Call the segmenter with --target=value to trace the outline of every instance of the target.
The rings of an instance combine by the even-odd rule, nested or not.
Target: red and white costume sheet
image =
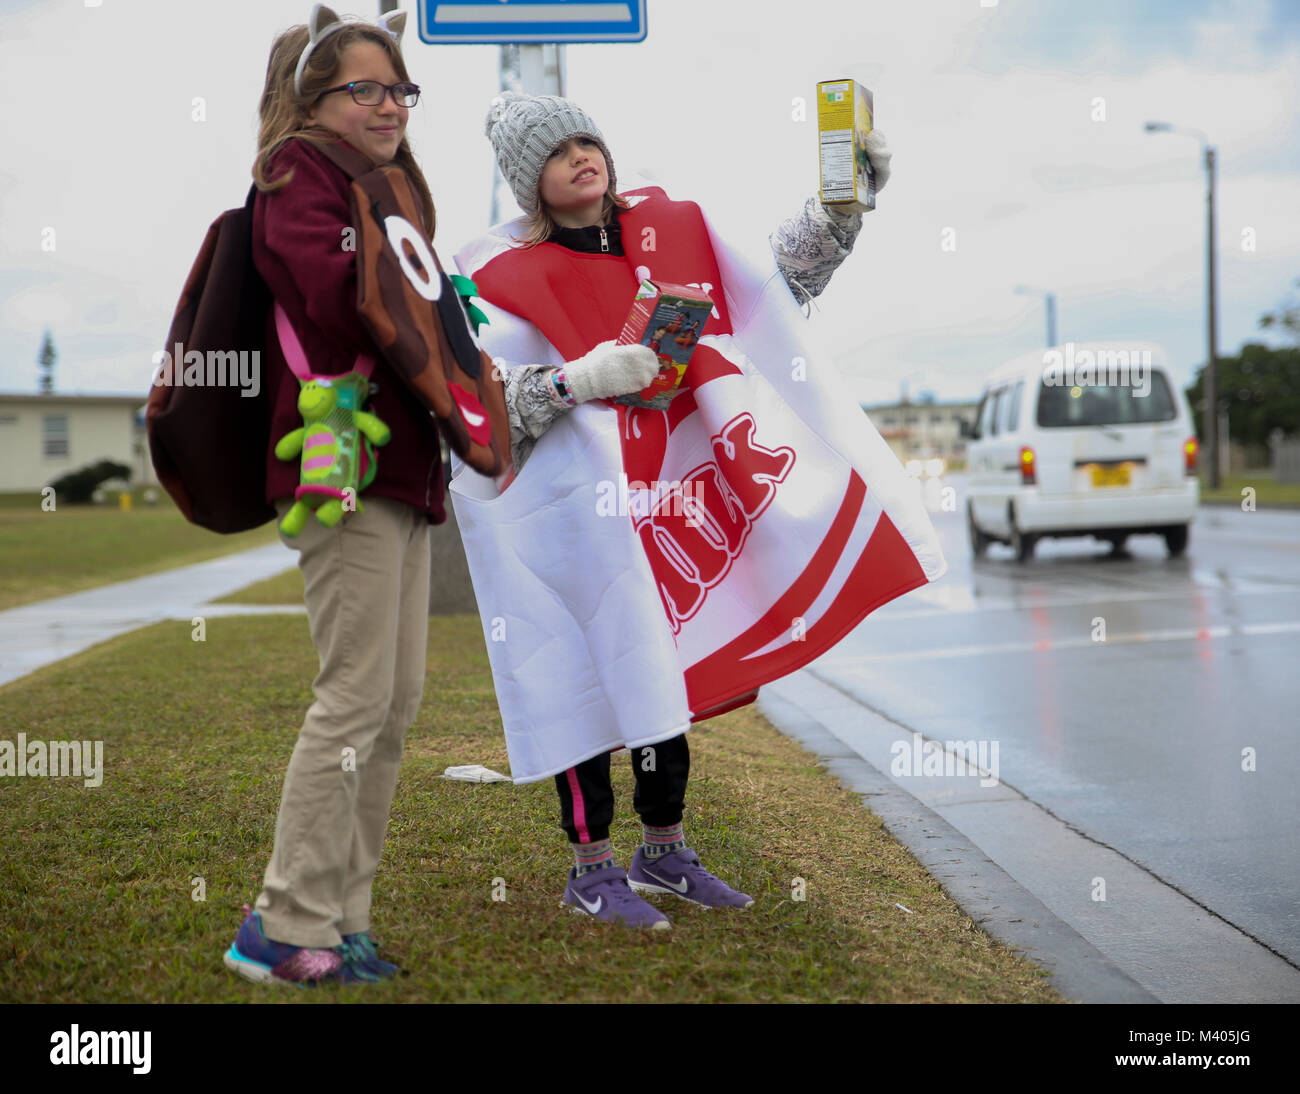
[[[588,402],[563,415],[547,431],[514,481],[500,494],[493,480],[463,467],[450,488],[480,608],[514,778],[520,783],[543,779],[607,750],[651,744],[679,735],[698,719],[750,701],[760,685],[796,670],[831,648],[875,608],[943,574],[947,565],[914,483],[844,387],[832,359],[818,344],[768,250],[752,261],[722,242],[695,204],[670,201],[659,188],[628,193],[635,206],[620,215],[626,257],[580,254],[550,243],[526,252],[509,244],[523,233],[521,220],[498,227],[457,254],[457,265],[476,282],[489,322],[479,336],[488,353],[509,363],[561,364],[618,335],[641,277],[706,287],[716,302],[676,398],[666,412]]]

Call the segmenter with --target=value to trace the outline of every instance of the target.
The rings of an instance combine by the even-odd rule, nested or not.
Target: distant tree
[[[1219,410],[1228,409],[1232,441],[1248,445],[1265,446],[1272,430],[1279,428],[1286,434],[1300,433],[1300,345],[1276,348],[1257,343],[1245,343],[1235,356],[1217,358],[1216,382]],[[1198,435],[1203,436],[1204,366],[1197,371],[1193,384],[1186,390],[1192,407]]]
[[[54,385],[53,369],[57,359],[57,355],[50,332],[46,329],[38,358],[38,363],[42,371],[39,377],[39,388],[42,393],[53,393]]]
[[[1217,358],[1216,385],[1219,410],[1228,410],[1231,440],[1245,445],[1266,446],[1272,432],[1278,428],[1285,434],[1300,434],[1300,302],[1290,297],[1277,310],[1261,315],[1258,322],[1259,328],[1279,330],[1293,345],[1276,348],[1253,342],[1243,344],[1236,356]],[[1203,436],[1204,394],[1204,369],[1203,365],[1186,391],[1191,404],[1198,435]],[[1300,278],[1294,284],[1300,289]]]
[[[1259,318],[1259,326],[1263,329],[1281,329],[1295,344],[1300,344],[1300,303],[1293,300],[1287,300],[1277,312],[1266,313]],[[1296,287],[1300,288],[1300,278],[1295,283]]]

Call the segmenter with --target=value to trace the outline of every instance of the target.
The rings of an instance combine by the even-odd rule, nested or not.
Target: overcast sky
[[[1056,291],[1060,340],[1132,339],[1164,344],[1180,385],[1205,358],[1204,176],[1194,138],[1141,131],[1149,118],[1204,130],[1219,150],[1219,351],[1228,354],[1259,333],[1257,317],[1287,298],[1300,271],[1300,4],[1288,0],[997,0],[769,2],[765,0],[649,0],[648,39],[640,44],[566,46],[567,90],[600,124],[620,174],[643,173],[741,231],[762,240],[817,187],[815,83],[853,76],[874,91],[877,123],[894,152],[893,177],[814,316],[841,352],[840,364],[865,402],[893,400],[903,382],[944,399],[974,397],[990,367],[1044,342],[1043,302],[1011,292],[1018,282]],[[221,210],[243,202],[255,149],[256,107],[271,41],[286,26],[307,21],[310,2],[256,0],[0,0],[0,65],[6,149],[0,161],[0,391],[35,391],[41,332],[50,327],[58,352],[56,391],[145,392],[182,282],[208,224]],[[401,0],[411,16],[403,47],[413,79],[425,89],[407,129],[439,207],[438,250],[447,265],[460,244],[487,228],[493,163],[482,120],[497,86],[497,46],[427,46],[418,41],[415,0]],[[340,0],[335,10],[373,17],[379,4]],[[810,105],[808,120],[796,120],[800,98]]]

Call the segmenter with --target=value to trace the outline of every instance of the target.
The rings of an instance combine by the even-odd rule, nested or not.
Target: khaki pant
[[[320,671],[312,686],[316,699],[308,711],[289,762],[277,822],[274,848],[257,904],[268,939],[317,949],[340,945],[342,936],[370,928],[371,887],[381,854],[406,732],[417,712],[423,690],[427,648],[430,539],[426,515],[407,505],[384,498],[363,498],[364,511],[346,515],[339,526],[328,530],[312,516],[300,536],[281,540],[298,550],[312,639],[319,655]],[[291,503],[277,503],[281,517]]]

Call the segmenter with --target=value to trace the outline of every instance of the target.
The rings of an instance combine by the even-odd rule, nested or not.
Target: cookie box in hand
[[[647,344],[658,356],[662,368],[651,384],[640,392],[615,398],[613,403],[664,410],[678,392],[692,353],[713,308],[713,302],[707,293],[696,288],[647,280],[641,283],[629,314],[617,341],[620,345]]]
[[[865,146],[866,137],[873,127],[873,100],[871,91],[851,79],[818,82],[817,88],[817,111],[820,157],[820,198],[823,204],[835,206],[843,212],[863,212],[875,209],[875,180]]]

